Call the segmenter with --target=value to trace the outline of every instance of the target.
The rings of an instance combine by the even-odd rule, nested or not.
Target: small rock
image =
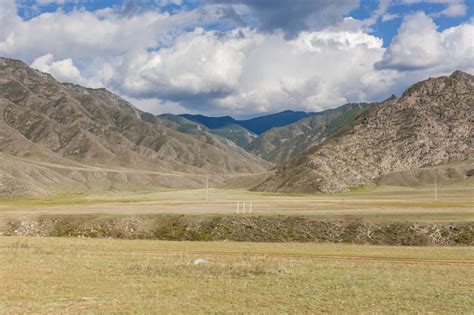
[[[208,260],[201,258],[197,258],[199,259],[195,259],[193,262],[194,265],[206,265],[208,264]]]
[[[279,273],[287,273],[287,271],[284,267],[280,267],[278,270]]]

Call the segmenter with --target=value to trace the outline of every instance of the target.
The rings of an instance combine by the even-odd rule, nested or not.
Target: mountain
[[[250,131],[236,124],[229,124],[219,128],[211,129],[203,124],[193,121],[189,120],[183,115],[162,114],[162,115],[157,116],[157,119],[167,120],[172,122],[175,124],[179,131],[187,133],[200,133],[205,132],[216,135],[229,140],[240,147],[244,148],[248,146],[257,136]]]
[[[358,104],[347,104],[337,108],[317,113],[311,116],[306,117],[292,124],[286,126],[271,129],[265,132],[253,140],[245,149],[269,161],[276,163],[280,163],[286,161],[295,156],[320,143],[328,136],[352,120],[365,110],[371,104],[363,103]]]
[[[391,99],[370,107],[353,121],[322,142],[302,154],[279,166],[275,174],[253,189],[261,191],[302,192],[337,192],[346,191],[350,188],[374,184],[385,175],[437,165],[452,161],[465,161],[474,158],[474,76],[456,70],[452,75],[429,79],[418,83],[409,88],[400,99]],[[467,171],[462,177],[467,178],[471,171]]]
[[[49,75],[32,69],[20,61],[0,57],[0,178],[3,184],[10,181],[11,185],[0,184],[0,195],[6,195],[23,191],[28,194],[28,190],[42,192],[41,188],[50,185],[63,186],[62,183],[86,186],[103,182],[100,187],[113,187],[117,179],[122,184],[132,185],[134,181],[143,184],[147,183],[173,186],[197,187],[204,179],[199,174],[251,173],[264,171],[270,164],[238,147],[226,139],[206,131],[194,134],[185,132],[172,123],[143,112],[121,98],[105,89],[90,89],[70,84],[61,84]],[[193,179],[170,180],[170,177],[184,174],[197,174]],[[7,189],[14,186],[19,189]]]
[[[287,110],[278,113],[256,117],[248,120],[236,120],[230,116],[218,117],[210,117],[199,115],[182,114],[181,116],[195,122],[202,124],[211,129],[216,129],[232,125],[239,125],[255,134],[259,135],[268,130],[277,127],[285,126],[293,123],[305,117],[313,115],[315,113],[309,113],[298,111]]]
[[[232,141],[242,148],[246,148],[257,136],[256,134],[241,126],[236,124],[231,124],[220,128],[210,130],[211,133],[221,136]]]
[[[217,117],[211,117],[200,115],[182,114],[178,116],[180,116],[192,121],[197,122],[211,129],[215,129],[223,127],[231,124],[235,124],[237,121],[233,118],[229,116]]]
[[[278,127],[285,126],[295,122],[305,117],[312,115],[314,113],[309,113],[298,111],[287,110],[278,113],[252,118],[253,119],[239,121],[238,124],[247,129],[253,132],[258,135],[264,132],[273,128]]]

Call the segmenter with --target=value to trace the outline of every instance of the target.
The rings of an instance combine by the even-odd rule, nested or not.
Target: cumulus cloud
[[[260,30],[269,31],[271,32],[277,30],[283,31],[289,37],[295,37],[300,31],[321,29],[326,26],[333,24],[339,21],[347,14],[358,6],[360,0],[294,0],[290,1],[284,0],[212,0],[210,2],[230,4],[238,4],[247,6],[255,17]]]
[[[125,94],[171,100],[187,106],[189,110],[201,107],[205,109],[210,108],[222,113],[231,110],[238,114],[245,114],[250,110],[254,112],[276,111],[285,107],[295,107],[310,110],[317,110],[344,103],[350,100],[362,100],[373,96],[382,90],[371,91],[370,87],[360,83],[360,78],[372,72],[374,60],[379,60],[383,53],[382,40],[362,32],[332,32],[326,31],[301,33],[297,38],[289,41],[280,33],[270,35],[259,33],[249,29],[238,29],[225,33],[199,29],[193,32],[180,36],[172,47],[161,50],[135,58],[123,68],[120,77],[124,79],[116,85],[122,87]]]
[[[268,1],[233,0],[229,1],[211,0],[211,4],[190,9],[185,6],[173,13],[143,9],[124,15],[124,6],[104,9],[92,12],[80,9],[43,13],[25,21],[18,15],[14,0],[2,0],[0,4],[0,55],[22,59],[41,71],[49,72],[59,80],[94,87],[104,86],[128,99],[141,108],[156,113],[165,112],[185,112],[221,115],[249,116],[253,114],[292,109],[318,111],[350,102],[379,100],[393,93],[400,93],[410,84],[427,77],[449,73],[456,69],[474,72],[474,51],[472,37],[474,26],[473,21],[440,31],[431,18],[421,12],[405,17],[397,35],[388,48],[383,47],[383,40],[371,34],[368,26],[381,17],[388,16],[389,1],[385,1],[365,20],[341,18],[357,1],[296,1],[293,12],[286,1],[273,9],[267,6]],[[160,5],[183,4],[180,0],[148,0]],[[223,19],[236,23],[229,27],[205,27],[217,23],[221,26]],[[286,9],[289,21],[276,22],[276,16],[283,16]],[[258,23],[252,26],[247,13],[258,18]],[[318,19],[326,10],[331,10],[333,15]],[[332,11],[333,5],[341,6]]]
[[[208,7],[173,15],[167,13],[155,11],[148,11],[132,16],[124,16],[110,8],[94,12],[82,10],[74,10],[68,13],[61,11],[41,14],[27,21],[23,21],[17,14],[14,0],[2,0],[0,4],[1,25],[0,30],[0,55],[12,56],[28,61],[48,53],[52,53],[58,58],[70,58],[77,59],[84,58],[107,57],[125,54],[132,50],[150,49],[164,44],[177,33],[184,29],[213,22],[222,17],[222,13],[215,7]],[[6,40],[1,41],[7,36]]]
[[[398,31],[398,35],[394,38],[390,46],[384,55],[383,60],[377,64],[377,68],[392,68],[402,70],[412,70],[426,68],[434,65],[439,62],[442,56],[440,39],[438,35],[437,28],[433,21],[422,12],[409,16],[404,19]]]
[[[52,75],[58,80],[62,82],[74,83],[77,84],[94,87],[97,85],[90,81],[83,78],[79,69],[74,65],[73,61],[69,58],[61,60],[55,60],[54,56],[49,53],[34,60],[30,67],[48,73]]]
[[[377,69],[394,69],[400,71],[411,71],[430,68],[444,68],[448,69],[459,68],[465,68],[467,64],[474,61],[474,43],[472,39],[472,34],[474,34],[474,25],[468,23],[439,32],[436,25],[431,18],[420,12],[404,18],[403,22],[398,31],[398,33],[386,51],[381,61],[375,64]]]
[[[244,50],[249,41],[244,38],[241,32],[234,31],[227,34],[214,31],[207,32],[202,29],[197,29],[192,32],[184,34],[176,39],[172,47],[164,48],[152,53],[144,53],[140,56],[136,56],[125,63],[123,80],[121,84],[127,92],[132,94],[162,97],[178,100],[196,97],[200,95],[225,95],[235,89],[239,83],[238,78],[241,73],[243,60],[245,56]]]

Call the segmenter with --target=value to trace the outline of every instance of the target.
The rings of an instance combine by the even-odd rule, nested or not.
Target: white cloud
[[[444,15],[450,17],[455,17],[464,16],[466,15],[467,7],[464,3],[450,3],[447,8],[440,13],[442,15]]]
[[[91,86],[95,87],[96,84],[87,80],[82,77],[79,69],[75,66],[73,62],[70,58],[62,60],[56,60],[52,54],[47,54],[34,60],[30,67],[50,74],[54,76],[58,81],[78,84],[87,86]]]
[[[211,108],[216,112],[226,113],[230,110],[241,115],[251,112],[276,111],[289,106],[303,108],[309,110],[319,110],[344,103],[351,100],[355,101],[369,98],[382,91],[374,91],[360,83],[360,78],[373,71],[373,63],[381,58],[384,51],[381,39],[361,32],[304,32],[292,41],[285,40],[283,34],[263,34],[247,29],[238,29],[224,34],[219,32],[199,30],[178,37],[173,46],[148,54],[143,54],[129,62],[118,77],[124,79],[116,85],[124,88],[123,92],[137,97],[141,95],[176,101],[192,109],[201,107],[205,110]]]
[[[157,3],[161,6],[173,5],[177,5],[179,6],[183,4],[183,1],[181,0],[157,0]]]
[[[9,43],[13,40],[13,33],[18,27],[21,23],[21,18],[17,16],[17,11],[16,6],[14,1],[7,0],[0,2],[0,45],[5,45]],[[1,47],[0,50],[1,53]]]
[[[64,4],[68,1],[66,0],[36,0],[36,4],[41,5],[55,4],[60,5]],[[72,2],[71,0],[70,2]]]
[[[377,66],[381,68],[394,68],[404,70],[410,70],[430,67],[438,63],[442,56],[440,39],[438,35],[437,28],[433,21],[422,12],[406,17],[403,22],[398,31],[398,35],[393,40],[389,48],[386,52],[382,60]]]
[[[184,97],[202,94],[224,93],[237,87],[243,60],[245,56],[243,51],[249,40],[240,39],[235,31],[229,34],[222,34],[215,32],[207,32],[201,29],[196,30],[178,37],[171,48],[164,48],[152,53],[144,53],[139,56],[135,56],[126,63],[125,75],[122,83],[125,90],[133,94],[142,94],[169,97]]]
[[[402,4],[410,5],[424,3],[428,3],[442,5],[446,7],[445,9],[438,12],[431,16],[438,17],[442,16],[453,17],[458,17],[465,16],[467,11],[467,6],[464,0],[401,0]]]
[[[340,105],[347,102],[379,100],[393,93],[400,93],[410,84],[427,77],[449,73],[456,69],[474,72],[474,52],[473,43],[474,25],[473,21],[439,32],[431,18],[421,12],[404,18],[397,35],[388,48],[384,48],[382,40],[370,34],[369,26],[378,18],[387,15],[388,1],[382,2],[374,14],[366,20],[347,19],[317,31],[303,31],[291,39],[285,37],[285,32],[261,32],[255,29],[240,27],[225,31],[213,31],[200,27],[209,23],[219,21],[227,14],[221,5],[209,5],[189,11],[182,10],[174,14],[155,11],[141,11],[127,16],[111,8],[93,12],[78,9],[68,13],[61,11],[41,14],[29,20],[23,20],[17,14],[14,0],[2,0],[0,4],[0,55],[24,60],[41,71],[49,72],[59,80],[95,87],[104,86],[122,95],[144,110],[155,112],[189,112],[216,115],[231,114],[245,116],[269,111],[273,112],[290,108],[317,111]]]
[[[182,107],[179,103],[174,102],[170,101],[164,101],[157,99],[144,99],[129,97],[125,97],[126,100],[137,107],[146,112],[157,113],[161,113],[180,114],[184,113],[195,114],[200,114],[201,112]]]
[[[396,14],[391,14],[387,13],[382,15],[382,22],[386,22],[396,19],[400,17],[400,15]]]
[[[41,55],[52,53],[58,58],[71,58],[75,59],[117,56],[125,54],[135,49],[143,49],[154,48],[161,44],[166,44],[169,39],[186,28],[192,27],[196,25],[209,23],[219,18],[222,14],[217,7],[209,7],[172,15],[155,11],[144,12],[138,15],[124,16],[110,8],[94,12],[82,10],[74,10],[68,13],[58,11],[51,13],[43,13],[25,22],[17,16],[14,0],[1,0],[0,7],[1,26],[0,31],[0,55],[9,56],[14,56],[29,62]],[[3,40],[1,34],[8,35],[7,40]]]
[[[467,64],[474,61],[474,43],[473,39],[474,29],[474,25],[468,23],[439,32],[432,19],[427,16],[423,13],[418,13],[406,17],[400,27],[396,36],[386,51],[381,61],[376,64],[377,69],[393,69],[401,71],[411,71],[423,69],[448,69],[465,68]]]

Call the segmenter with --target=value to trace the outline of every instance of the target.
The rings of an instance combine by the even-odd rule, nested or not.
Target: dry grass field
[[[317,243],[253,243],[222,241],[192,242],[105,239],[21,237],[0,237],[0,313],[269,313],[320,313],[470,313],[474,308],[474,249],[468,246],[451,247],[381,246]],[[377,222],[456,222],[465,225],[474,222],[474,185],[463,184],[439,187],[436,200],[433,187],[426,186],[418,188],[387,187],[367,188],[342,194],[312,195],[256,193],[235,189],[209,189],[207,201],[205,189],[177,191],[115,192],[80,195],[63,194],[53,198],[37,200],[0,200],[0,233],[8,220],[33,220],[42,216],[82,215],[93,214],[95,218],[134,215],[171,214],[219,216],[236,215],[238,201],[240,215],[307,215],[325,220],[354,218]],[[209,260],[208,265],[196,266],[191,263],[196,257]],[[246,213],[242,214],[242,202],[246,202]]]
[[[474,251],[468,247],[399,247],[315,244],[290,244],[211,242],[180,242],[43,238],[2,237],[0,242],[0,308],[3,313],[100,313],[107,312],[130,313],[295,313],[341,312],[348,313],[470,313],[474,308]],[[191,261],[200,257],[207,259],[208,265],[194,266]]]
[[[320,216],[322,218],[361,217],[370,220],[441,222],[474,221],[474,181],[462,184],[438,187],[436,200],[434,194],[434,187],[426,186],[415,188],[385,186],[374,188],[369,187],[346,193],[312,195],[260,193],[234,189],[209,189],[206,200],[206,189],[184,190],[172,190],[129,192],[111,192],[92,194],[60,194],[53,198],[37,200],[33,199],[21,200],[0,200],[0,221],[10,218],[25,218],[42,214],[75,214],[102,213],[111,215],[173,213],[188,214],[236,214],[238,202],[241,213],[244,201],[246,205],[246,213],[249,214],[251,202],[252,213],[262,215],[292,214]]]

